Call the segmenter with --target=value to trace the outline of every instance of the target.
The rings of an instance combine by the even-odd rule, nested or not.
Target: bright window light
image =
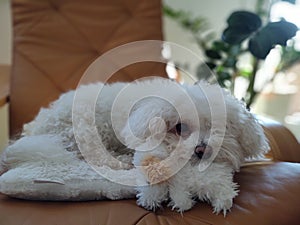
[[[274,4],[271,9],[270,16],[270,20],[273,22],[278,21],[283,18],[287,21],[293,23],[298,26],[299,29],[300,27],[300,21],[299,17],[300,13],[300,1],[297,1],[295,5],[287,2],[279,2]]]

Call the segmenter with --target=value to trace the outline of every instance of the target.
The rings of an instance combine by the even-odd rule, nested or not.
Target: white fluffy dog
[[[168,201],[170,206],[180,212],[190,209],[198,199],[208,201],[213,205],[215,213],[225,212],[231,208],[233,199],[238,193],[237,184],[233,182],[233,173],[238,170],[245,159],[262,156],[268,149],[268,144],[262,128],[251,113],[237,100],[217,85],[210,85],[205,82],[200,82],[194,85],[180,85],[173,81],[160,78],[155,78],[128,83],[105,84],[100,83],[84,85],[73,91],[64,94],[48,108],[41,109],[35,120],[24,126],[23,138],[30,136],[34,142],[34,137],[45,135],[51,135],[60,140],[63,145],[62,151],[72,152],[80,159],[96,168],[103,168],[108,167],[116,171],[122,171],[127,170],[137,174],[135,187],[137,192],[138,204],[149,210],[156,210],[163,202]],[[14,155],[14,160],[8,161],[4,154],[2,167],[7,170],[11,168],[11,163],[22,159],[24,154]],[[42,143],[50,150],[42,153],[39,149],[31,149],[36,153],[51,155],[51,143]],[[15,146],[13,144],[6,149],[6,155]],[[126,196],[117,196],[113,198],[121,198]],[[18,148],[22,148],[19,143]]]

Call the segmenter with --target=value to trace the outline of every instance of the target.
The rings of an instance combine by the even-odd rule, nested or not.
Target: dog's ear
[[[262,127],[256,118],[244,105],[244,104],[235,99],[231,99],[231,107],[227,110],[228,114],[232,113],[237,114],[232,117],[229,115],[229,119],[228,121],[231,125],[232,132],[235,132],[239,143],[242,149],[244,158],[256,158],[261,157],[269,150],[269,146],[268,141],[265,135]]]
[[[139,146],[143,145],[152,141],[157,142],[162,141],[165,136],[168,129],[169,124],[178,119],[178,116],[176,115],[176,111],[172,105],[166,101],[158,97],[148,97],[136,103],[131,111],[128,119],[125,126],[121,132],[121,135],[127,147],[135,149]]]
[[[239,141],[244,151],[245,158],[254,158],[263,156],[263,155],[269,151],[269,146],[268,141],[264,133],[264,131],[262,127],[259,123],[255,116],[246,110],[246,111],[242,117],[241,122],[241,134],[240,139]]]

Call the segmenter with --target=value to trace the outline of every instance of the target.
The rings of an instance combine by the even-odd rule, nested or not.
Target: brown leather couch
[[[161,4],[159,0],[35,0],[12,0],[14,35],[14,54],[12,72],[10,113],[11,135],[17,134],[23,123],[32,119],[39,109],[58,97],[60,93],[75,87],[82,73],[93,60],[103,53],[112,48],[128,42],[147,39],[162,40],[161,17]],[[300,225],[300,145],[291,133],[281,125],[272,121],[262,121],[272,149],[269,156],[272,160],[268,162],[258,162],[245,165],[235,177],[240,186],[240,195],[234,199],[233,208],[227,216],[213,214],[210,205],[198,202],[193,209],[182,214],[172,211],[167,207],[154,213],[137,206],[134,200],[75,202],[43,202],[19,200],[0,195],[0,225],[120,225],[130,225],[134,224],[145,225],[159,224],[163,225],[188,224],[276,225]],[[121,80],[133,80],[142,76],[157,74],[165,76],[162,65],[155,63],[144,63],[137,65],[130,66],[115,74],[110,81]]]
[[[300,220],[300,164],[295,162],[300,162],[300,150],[299,145],[296,140],[289,131],[277,123],[271,122],[265,122],[264,125],[271,144],[273,157],[278,156],[274,161],[253,163],[245,165],[235,177],[236,182],[240,185],[240,193],[234,200],[234,204],[230,213],[224,219],[223,215],[216,215],[212,213],[212,208],[207,203],[197,203],[193,209],[182,214],[172,211],[167,207],[154,213],[147,211],[136,205],[135,200],[103,201],[77,202],[43,202],[19,200],[0,195],[0,225],[65,225],[131,225],[135,224],[142,225],[181,225],[185,224],[190,225],[218,224],[227,225],[298,225]],[[282,157],[290,162],[282,161]]]

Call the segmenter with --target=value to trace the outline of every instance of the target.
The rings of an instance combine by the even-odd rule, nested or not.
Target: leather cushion
[[[240,186],[240,192],[239,196],[235,198],[232,210],[227,216],[213,214],[210,205],[203,203],[197,203],[192,210],[181,214],[174,212],[167,208],[162,209],[155,213],[147,211],[137,206],[134,200],[106,201],[76,202],[43,202],[19,200],[0,195],[0,216],[1,224],[10,225],[22,224],[31,225],[51,225],[55,224],[74,225],[78,224],[95,225],[104,224],[108,225],[117,224],[127,225],[136,224],[140,225],[161,224],[170,224],[174,225],[191,224],[195,225],[212,224],[251,225],[255,224],[264,225],[288,225],[299,224],[300,214],[299,216],[300,206],[299,202],[300,188],[300,164],[296,163],[279,162],[261,163],[255,163],[244,166],[235,178]]]

